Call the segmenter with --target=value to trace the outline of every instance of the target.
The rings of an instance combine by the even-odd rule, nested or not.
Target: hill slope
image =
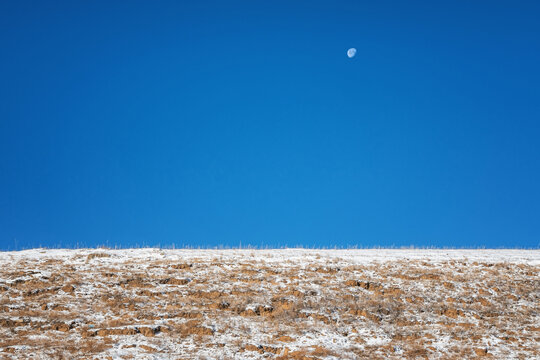
[[[0,356],[17,359],[36,358],[190,359],[195,358],[249,359],[266,358],[293,359],[394,359],[411,358],[441,359],[483,357],[505,359],[540,358],[540,251],[506,250],[164,250],[157,249],[99,250],[36,250],[0,253]]]

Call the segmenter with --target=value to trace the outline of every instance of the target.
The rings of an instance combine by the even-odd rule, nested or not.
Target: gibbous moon
[[[350,48],[349,50],[348,48],[347,55],[349,58],[353,58],[356,54],[357,50],[354,48]]]

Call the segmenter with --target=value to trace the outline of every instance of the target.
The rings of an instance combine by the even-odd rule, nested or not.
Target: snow
[[[83,358],[87,355],[120,359],[130,356],[143,359],[163,359],[177,356],[250,359],[276,357],[287,352],[305,351],[315,357],[348,359],[376,357],[399,358],[410,356],[417,345],[427,352],[428,358],[439,358],[453,351],[465,351],[463,357],[471,357],[475,348],[488,348],[491,354],[500,358],[532,358],[540,353],[538,329],[540,325],[540,251],[516,249],[359,249],[337,250],[291,249],[256,250],[252,249],[139,249],[35,249],[0,254],[0,303],[0,320],[25,320],[25,324],[0,326],[0,350],[22,360],[29,351],[44,359],[54,357],[54,351],[67,352],[66,343],[77,344],[80,349],[89,341],[104,346],[100,354],[80,354],[76,347],[70,358]],[[162,331],[149,338],[140,334],[81,337],[84,331],[94,332],[100,329],[123,329],[162,326]],[[214,331],[213,335],[177,334],[191,322]],[[347,280],[368,281],[376,286],[373,290],[345,284]],[[73,326],[68,332],[49,330],[51,324],[59,321]],[[295,304],[292,309],[279,310],[276,301],[285,299]],[[455,318],[440,314],[447,308],[463,312]],[[246,315],[246,311],[265,307],[267,315]],[[276,348],[275,352],[249,350],[248,345]],[[168,278],[187,279],[187,284],[173,284],[161,281]],[[174,317],[180,312],[197,313],[197,318]],[[275,339],[280,335],[290,336],[293,341],[281,342]],[[420,339],[404,340],[400,339],[414,333],[420,334]],[[172,265],[188,263],[194,266],[176,270]],[[351,310],[367,310],[367,315],[351,315]],[[230,302],[230,308],[223,309],[211,306]],[[61,290],[65,284],[73,284],[75,291]],[[316,347],[323,348],[328,353],[316,356]],[[143,346],[153,347],[157,352],[148,352]],[[485,298],[490,305],[480,305]],[[434,276],[423,279],[422,274]],[[56,344],[38,347],[49,342]],[[503,339],[516,338],[518,342]]]

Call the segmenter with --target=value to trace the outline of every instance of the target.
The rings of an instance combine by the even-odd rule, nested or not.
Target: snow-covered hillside
[[[53,250],[37,249],[24,251],[0,253],[0,357],[19,359],[79,358],[148,359],[394,359],[411,358],[440,359],[486,357],[505,359],[540,359],[540,250],[316,250],[296,249],[274,250],[187,250],[131,249]]]

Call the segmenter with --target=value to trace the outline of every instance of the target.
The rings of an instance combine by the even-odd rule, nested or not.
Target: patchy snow
[[[273,358],[351,359],[364,358],[442,358],[446,355],[468,358],[478,355],[489,355],[503,359],[540,357],[540,250],[376,249],[345,250],[282,249],[276,250],[231,249],[227,250],[149,249],[38,249],[0,253],[0,355],[16,359],[25,359],[32,353],[37,360],[58,357],[81,358],[93,357],[120,359],[132,357],[143,359],[194,358],[244,359]]]

